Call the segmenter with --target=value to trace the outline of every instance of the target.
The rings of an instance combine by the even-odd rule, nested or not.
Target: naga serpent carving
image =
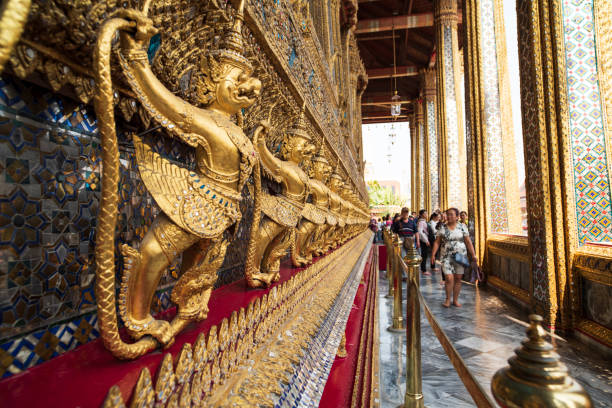
[[[145,49],[156,30],[147,15],[148,1],[141,11],[129,9],[120,11],[101,26],[95,50],[94,62],[96,85],[94,104],[100,131],[103,163],[101,204],[96,233],[96,293],[100,330],[105,346],[118,358],[135,358],[161,345],[166,347],[173,343],[175,337],[189,322],[206,319],[208,311],[208,301],[228,244],[225,231],[239,222],[241,215],[239,208],[240,192],[253,170],[259,175],[259,156],[241,128],[232,122],[231,116],[257,101],[262,83],[251,75],[254,69],[243,55],[242,29],[244,4],[242,0],[231,28],[224,36],[219,49],[204,54],[201,67],[205,72],[206,100],[203,109],[189,104],[172,93],[153,75]],[[113,89],[110,69],[111,45],[118,30],[120,34],[119,62],[131,88],[145,109],[169,133],[195,149],[197,169],[193,171],[174,165],[154,152],[137,136],[133,137],[136,158],[142,180],[162,211],[148,230],[137,249],[125,245],[121,247],[124,267],[119,298],[119,310],[128,332],[136,342],[127,344],[119,337],[115,293],[115,231],[117,220],[119,161],[113,106]],[[163,272],[182,253],[181,276],[172,291],[171,298],[178,306],[177,314],[171,322],[155,319],[149,314],[153,296]],[[255,131],[259,133],[267,126],[263,125]],[[246,276],[251,283],[254,277]]]
[[[0,73],[2,72],[5,64],[9,59],[12,51],[15,45],[19,39],[26,23],[31,4],[31,0],[4,0],[0,6]]]

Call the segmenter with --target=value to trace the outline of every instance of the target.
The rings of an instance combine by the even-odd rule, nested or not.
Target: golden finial
[[[237,66],[250,73],[253,71],[253,67],[247,59],[242,53],[244,49],[244,42],[242,36],[242,27],[244,19],[244,6],[245,0],[241,0],[234,16],[234,21],[231,28],[226,32],[219,50],[212,51],[210,54],[222,62]]]
[[[313,161],[320,162],[325,164],[329,164],[327,159],[325,158],[324,151],[324,142],[322,141],[320,146],[319,149],[319,150],[313,159]]]
[[[530,325],[526,331],[528,338],[522,341],[522,347],[515,351],[516,355],[508,359],[509,367],[502,368],[495,373],[491,385],[492,393],[500,405],[510,407],[592,407],[592,402],[589,396],[581,385],[569,376],[567,367],[560,361],[560,357],[554,350],[553,346],[544,339],[546,332],[542,327],[542,317],[535,314],[529,315]]]
[[[291,135],[298,136],[310,141],[312,138],[309,133],[306,119],[305,114],[305,102],[304,100],[301,110],[296,119],[292,127],[287,130],[286,133]]]

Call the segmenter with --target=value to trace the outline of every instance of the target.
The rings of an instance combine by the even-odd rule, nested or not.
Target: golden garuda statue
[[[310,188],[312,199],[312,205],[317,214],[320,214],[320,218],[313,218],[309,219],[306,217],[302,221],[296,239],[296,253],[310,262],[314,256],[319,256],[325,252],[321,246],[320,237],[326,226],[332,221],[335,225],[335,220],[328,211],[329,209],[329,189],[326,185],[331,172],[331,168],[327,160],[321,152],[313,158],[310,173]]]
[[[150,2],[146,1],[143,11],[129,9],[120,11],[101,26],[96,44],[94,64],[97,88],[94,101],[102,142],[102,194],[96,234],[96,253],[97,271],[96,294],[101,335],[107,348],[118,358],[135,358],[161,345],[167,347],[189,322],[207,318],[209,297],[217,277],[216,272],[223,261],[229,238],[225,231],[238,223],[241,217],[239,206],[242,188],[259,161],[257,152],[241,128],[232,122],[231,117],[257,100],[261,89],[261,81],[252,77],[253,67],[243,55],[242,29],[244,4],[242,0],[230,29],[226,32],[218,49],[207,52],[200,63],[205,74],[206,96],[201,108],[191,105],[168,90],[152,72],[145,49],[156,30],[146,13]],[[121,249],[124,267],[119,298],[119,310],[128,332],[136,342],[127,344],[119,337],[115,298],[115,232],[117,217],[119,161],[113,106],[113,90],[110,70],[111,48],[117,30],[121,33],[118,49],[120,66],[132,90],[144,108],[169,133],[195,149],[197,169],[193,171],[177,166],[155,153],[137,136],[133,137],[136,158],[142,180],[162,211],[143,238],[138,249],[123,245]],[[153,296],[162,275],[170,263],[182,254],[182,275],[172,291],[171,298],[178,306],[177,314],[171,322],[153,319],[150,310]]]
[[[345,225],[338,237],[338,244],[342,244],[352,237],[353,227],[354,222],[353,217],[355,213],[355,207],[351,204],[352,194],[352,190],[349,184],[345,182],[341,187],[339,193],[340,197],[342,198],[341,213],[345,223]]]
[[[329,225],[325,233],[325,242],[324,244],[325,252],[334,249],[338,246],[339,236],[345,225],[345,220],[341,213],[342,207],[342,199],[339,195],[340,190],[343,183],[342,177],[335,170],[330,178],[329,185],[330,189],[329,194],[329,200],[330,204],[329,209],[331,216],[335,219],[336,223],[332,225]]]
[[[280,260],[291,246],[295,237],[296,228],[304,210],[309,191],[309,179],[305,172],[300,168],[300,164],[307,163],[314,152],[314,148],[305,121],[303,108],[295,124],[285,132],[282,143],[281,154],[282,159],[277,158],[268,149],[264,140],[268,130],[262,126],[255,131],[253,142],[259,154],[261,162],[261,169],[264,174],[281,185],[281,195],[274,195],[260,193],[255,197],[255,201],[261,200],[260,211],[256,204],[246,264],[246,274],[252,276],[255,287],[265,287],[279,279]],[[259,217],[262,213],[264,217],[260,224]]]

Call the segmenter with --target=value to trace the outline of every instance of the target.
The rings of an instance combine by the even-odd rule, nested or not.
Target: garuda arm
[[[274,156],[268,149],[266,145],[264,136],[267,132],[269,126],[267,123],[259,127],[254,131],[253,142],[255,148],[259,154],[260,162],[262,169],[268,177],[279,183],[282,181],[283,175],[282,173],[283,161]]]
[[[145,47],[155,30],[142,27],[150,22],[140,20],[138,27],[138,31],[134,34],[125,31],[121,31],[121,49],[119,57],[122,68],[132,89],[136,94],[142,105],[157,122],[171,133],[193,147],[204,142],[203,138],[209,137],[209,130],[218,127],[212,118],[209,111],[195,107],[175,95],[160,82],[151,69]],[[140,35],[141,30],[146,30],[146,35]]]

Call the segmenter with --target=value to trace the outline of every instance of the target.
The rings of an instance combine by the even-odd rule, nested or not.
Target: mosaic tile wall
[[[461,186],[465,181],[461,180],[459,142],[457,102],[455,87],[455,79],[453,62],[452,27],[445,25],[444,30],[443,58],[444,62],[444,85],[446,121],[446,134],[448,179],[447,183],[448,189],[448,203],[449,207],[461,207],[462,198],[461,195]]]
[[[93,249],[96,218],[99,202],[100,161],[96,122],[89,107],[12,78],[0,78],[0,378],[12,375],[98,337],[93,284],[95,275]],[[116,244],[125,243],[136,246],[159,210],[140,179],[129,141],[120,135],[120,160],[121,168],[119,218]],[[224,264],[219,273],[218,286],[240,278],[249,226],[243,221],[236,240],[228,249]],[[193,150],[177,141],[153,133],[147,135],[147,142],[160,154],[184,166],[194,163]],[[169,299],[170,291],[178,276],[178,262],[171,266],[163,278],[154,303],[154,313],[173,307]],[[243,199],[243,220],[250,219],[252,203]]]
[[[508,233],[508,221],[505,180],[500,98],[497,55],[495,31],[494,5],[492,0],[481,0],[480,5],[480,36],[482,81],[484,96],[484,124],[486,132],[487,164],[489,213],[488,217],[490,224],[491,232]]]
[[[573,157],[574,183],[578,236],[580,243],[591,242],[612,242],[612,211],[609,170],[606,154],[606,143],[610,143],[610,135],[606,135],[604,131],[600,90],[597,77],[596,40],[592,0],[563,0],[563,20],[566,61],[571,144]]]
[[[436,124],[436,120],[435,101],[427,101],[426,106],[426,118],[428,139],[429,159],[430,166],[429,170],[430,184],[430,192],[431,208],[436,210],[439,206],[439,181],[438,168],[439,170]]]

